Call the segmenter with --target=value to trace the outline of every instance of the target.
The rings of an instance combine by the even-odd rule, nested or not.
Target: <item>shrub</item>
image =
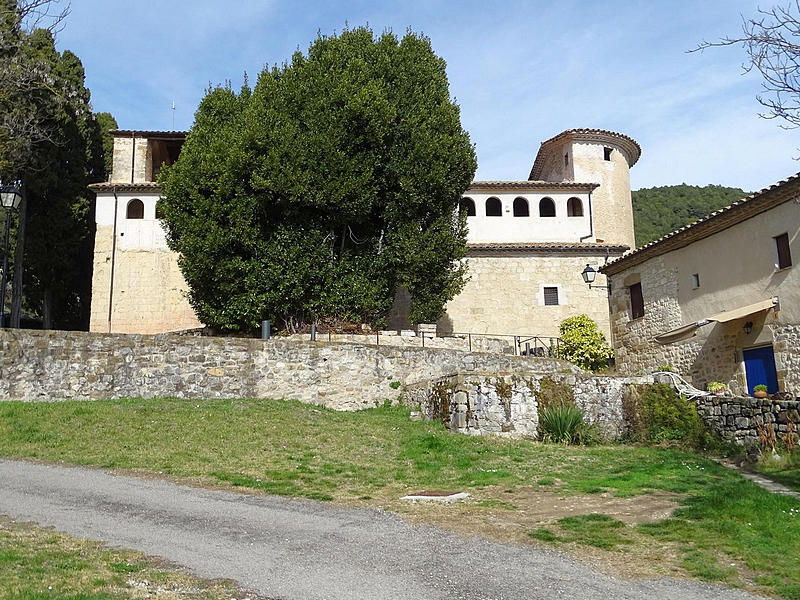
[[[577,406],[561,405],[549,406],[539,412],[539,438],[544,441],[567,444],[588,445],[599,442],[601,437],[594,426],[584,422],[582,412]]]
[[[626,423],[632,426],[627,435],[635,441],[650,443],[658,443],[669,440],[676,441],[694,447],[706,447],[709,442],[708,435],[698,415],[694,404],[676,393],[672,387],[664,384],[655,384],[643,387],[641,395],[637,398],[632,395],[626,405]]]
[[[768,389],[766,385],[762,384],[760,384],[753,387],[754,392],[756,392],[760,391],[767,392]]]
[[[585,315],[577,315],[564,320],[559,327],[560,341],[558,352],[559,357],[567,360],[586,370],[596,371],[607,367],[609,361],[613,356],[613,352],[608,346],[604,334],[597,329],[597,325],[592,319]]]

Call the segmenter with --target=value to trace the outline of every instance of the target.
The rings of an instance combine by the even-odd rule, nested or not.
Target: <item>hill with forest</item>
[[[733,188],[716,185],[696,186],[681,184],[682,185],[664,186],[636,190],[632,192],[634,219],[637,247],[652,241],[672,231],[690,223],[720,208],[728,205],[750,194],[738,188]]]

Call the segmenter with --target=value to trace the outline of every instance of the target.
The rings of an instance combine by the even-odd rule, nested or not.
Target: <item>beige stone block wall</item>
[[[471,256],[467,259],[470,279],[462,292],[446,306],[446,315],[439,321],[439,331],[529,335],[557,338],[560,321],[578,314],[586,314],[598,323],[599,329],[609,336],[608,296],[605,289],[589,289],[579,276],[587,262],[596,267],[603,259],[599,257],[551,254],[504,253],[491,255]],[[545,306],[542,294],[543,286],[559,287],[559,306]],[[596,281],[596,285],[606,285],[601,274]]]
[[[119,183],[139,183],[152,181],[152,170],[148,168],[148,140],[145,138],[115,137],[114,141],[112,182]],[[136,156],[132,166],[132,155],[135,151]],[[133,165],[133,180],[130,174]]]
[[[177,256],[169,249],[141,250],[120,250],[119,245],[116,250],[111,322],[111,333],[136,333],[151,334],[202,327],[187,299],[186,292],[188,288],[177,263]],[[90,330],[96,332],[108,332],[108,311],[111,265],[112,227],[97,227],[94,261],[93,296]]]

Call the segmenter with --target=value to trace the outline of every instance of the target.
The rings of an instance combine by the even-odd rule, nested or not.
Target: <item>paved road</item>
[[[629,582],[602,575],[556,552],[484,541],[465,540],[436,528],[409,526],[397,517],[376,511],[340,509],[320,503],[191,488],[164,482],[114,475],[100,470],[49,466],[0,459],[0,513],[50,526],[76,536],[106,541],[114,546],[132,548],[182,564],[205,578],[232,578],[242,586],[267,597],[304,600],[331,599],[408,600],[469,599],[671,599],[694,600],[755,598],[739,592],[669,579]]]

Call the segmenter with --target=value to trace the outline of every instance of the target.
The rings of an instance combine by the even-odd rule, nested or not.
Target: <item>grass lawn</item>
[[[159,563],[136,552],[104,549],[99,543],[74,538],[46,529],[26,524],[18,524],[0,515],[0,597],[18,600],[95,600],[138,599],[154,596],[167,599],[229,600],[246,596],[229,583],[205,581]]]
[[[793,490],[800,492],[800,453],[796,450],[791,454],[782,454],[774,460],[767,454],[755,466],[755,470]]]
[[[413,522],[425,521],[501,539],[553,545],[625,571],[635,564],[637,574],[690,576],[800,600],[800,519],[796,499],[770,494],[731,471],[693,453],[670,449],[613,445],[583,448],[448,434],[440,424],[410,421],[406,409],[386,407],[346,414],[290,401],[227,400],[196,401],[160,399],[39,404],[0,403],[0,455],[153,472],[202,485],[246,488],[270,493],[319,499],[355,506],[377,506],[395,510]],[[400,504],[399,496],[424,489],[465,490],[474,496],[468,503],[447,507]],[[672,516],[647,510],[657,500],[678,507]],[[546,512],[563,504],[564,512]]]

